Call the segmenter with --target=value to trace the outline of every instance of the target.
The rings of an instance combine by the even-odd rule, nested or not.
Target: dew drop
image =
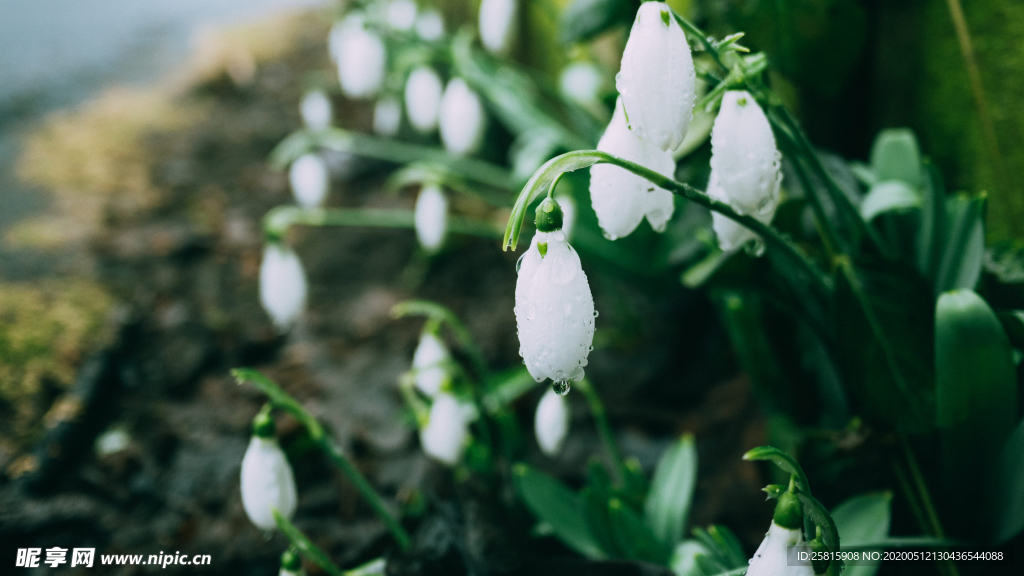
[[[754,257],[759,257],[764,254],[766,248],[764,242],[760,238],[756,238],[745,246],[745,251],[750,255]]]
[[[553,391],[557,394],[561,396],[565,396],[570,390],[570,383],[566,380],[558,380],[553,382],[552,387]]]

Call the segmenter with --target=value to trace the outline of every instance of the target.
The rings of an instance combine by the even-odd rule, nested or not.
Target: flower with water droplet
[[[377,94],[383,84],[386,75],[387,53],[386,46],[378,34],[366,28],[363,15],[354,15],[347,18],[331,30],[330,48],[337,65],[340,84],[344,94],[352,99],[369,98]]]
[[[300,114],[305,125],[311,130],[318,131],[327,129],[331,125],[332,117],[332,105],[330,100],[326,94],[320,90],[314,90],[305,94],[300,103]]]
[[[479,30],[482,43],[489,53],[499,57],[505,57],[509,55],[515,42],[518,25],[518,0],[482,0],[479,11]]]
[[[537,406],[534,424],[536,438],[541,449],[547,456],[555,456],[560,450],[568,431],[570,414],[567,399],[553,390],[549,388],[542,397]]]
[[[622,97],[630,128],[639,135],[646,138],[662,150],[670,151],[678,147],[683,140],[689,127],[696,95],[695,73],[692,56],[683,30],[674,18],[668,5],[662,2],[644,2],[640,6],[624,50],[619,73],[616,78],[617,88]]]
[[[610,164],[601,163],[592,165],[590,189],[592,204],[605,235],[613,240],[630,234],[645,217],[655,231],[663,232],[674,211],[674,199],[671,193],[621,167]],[[671,154],[660,149],[627,128],[622,101],[620,97],[610,123],[598,144],[597,149],[636,163],[670,178],[674,178],[675,162]]]
[[[415,207],[414,220],[416,235],[422,247],[429,253],[437,252],[443,245],[447,230],[447,199],[438,184],[425,184],[421,190],[417,198]]]
[[[289,179],[292,190],[297,203],[304,208],[312,208],[319,207],[324,201],[327,195],[329,182],[328,170],[323,160],[318,154],[309,153],[301,156],[292,163],[289,173]]]
[[[417,8],[416,3],[412,0],[392,0],[387,4],[386,19],[389,27],[393,30],[401,32],[407,32],[412,30],[416,22]]]
[[[275,508],[285,519],[291,519],[295,511],[297,502],[297,494],[292,470],[283,452],[274,437],[275,432],[273,422],[268,412],[261,412],[254,420],[254,432],[242,461],[240,480],[242,501],[245,512],[254,525],[265,531],[273,530],[276,526],[272,513]]]
[[[469,433],[467,412],[451,394],[442,391],[434,398],[427,424],[420,430],[420,439],[422,448],[427,455],[450,466],[454,466],[460,461],[469,439]]]
[[[447,150],[458,155],[474,154],[480,147],[486,126],[486,117],[482,103],[477,93],[469,87],[462,78],[452,78],[446,87],[440,104],[440,117],[439,124],[441,138]]]
[[[772,522],[766,536],[749,562],[746,576],[813,576],[814,571],[810,565],[800,565],[790,566],[788,560],[788,547],[802,544],[804,540],[802,531],[803,517],[799,502],[793,492],[786,492],[780,496]]]
[[[435,397],[448,379],[447,364],[451,359],[447,348],[437,335],[429,331],[424,331],[421,335],[420,340],[414,354],[412,365],[415,381],[415,387],[429,397]]]
[[[375,104],[373,118],[373,131],[380,136],[392,137],[398,134],[401,124],[402,111],[400,101],[396,98],[389,96],[384,96],[377,100]]]
[[[279,243],[268,243],[265,248],[260,270],[260,301],[278,329],[283,331],[289,328],[298,318],[305,306],[308,288],[303,267],[297,255],[289,248]]]
[[[441,79],[433,69],[427,66],[419,66],[410,73],[405,86],[405,105],[408,119],[413,128],[422,133],[429,133],[437,128],[439,110],[443,87]]]
[[[430,8],[421,12],[416,21],[415,27],[417,35],[423,40],[429,42],[435,42],[443,38],[445,31],[444,21],[442,15],[437,10]]]

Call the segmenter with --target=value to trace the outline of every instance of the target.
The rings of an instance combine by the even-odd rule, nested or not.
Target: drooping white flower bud
[[[315,90],[309,92],[304,95],[300,103],[300,114],[305,125],[311,130],[318,131],[327,129],[331,125],[332,119],[332,105],[330,100],[324,92],[319,90]]]
[[[424,330],[414,354],[412,365],[415,375],[415,387],[429,397],[435,397],[440,391],[448,376],[445,364],[451,359],[446,346],[436,335]]]
[[[423,40],[429,42],[434,42],[439,40],[444,36],[445,30],[444,21],[442,16],[436,9],[425,9],[417,18],[415,26],[417,35]]]
[[[401,125],[402,110],[400,101],[397,98],[386,96],[381,98],[375,103],[373,119],[373,129],[375,133],[382,136],[391,137],[396,136]]]
[[[598,217],[599,223],[606,236],[613,240],[630,234],[645,216],[654,230],[660,232],[664,230],[674,211],[673,195],[643,178],[615,165],[601,163],[592,165],[590,189],[592,205]],[[598,144],[597,149],[641,165],[670,178],[674,178],[675,162],[672,156],[627,128],[621,97],[608,127]]]
[[[364,18],[360,15],[348,18],[332,30],[330,46],[338,67],[339,79],[343,93],[350,98],[368,98],[374,96],[380,89],[386,76],[387,53],[386,46],[378,34],[365,28]]]
[[[625,47],[616,81],[617,89],[621,93],[630,128],[665,151],[673,150],[683,141],[692,118],[692,111],[695,100],[695,73],[691,52],[682,28],[675,20],[668,5],[662,2],[646,2],[641,4]]]
[[[297,203],[304,208],[312,208],[319,207],[326,199],[329,183],[329,175],[326,165],[321,157],[314,153],[308,153],[299,157],[292,163],[289,173],[289,179],[292,190]]]
[[[711,211],[712,222],[719,246],[722,250],[727,252],[739,249],[752,240],[758,241],[757,248],[752,252],[757,256],[763,248],[760,237],[748,228],[717,212]],[[707,195],[721,202],[729,203],[729,199],[722,187],[716,172],[713,168],[708,182]],[[775,204],[768,212],[750,214],[755,218],[765,224],[770,223],[775,213]]]
[[[427,252],[432,253],[438,251],[443,245],[447,230],[447,200],[439,185],[433,184],[425,184],[421,190],[416,201],[414,216],[415,231],[420,244]]]
[[[539,382],[549,378],[563,386],[569,381],[578,381],[582,379],[593,339],[596,314],[592,295],[578,256],[566,241],[562,230],[550,232],[536,232],[529,248],[520,260],[515,297],[515,311],[520,342],[520,353],[531,375]]]
[[[260,272],[260,301],[278,329],[284,331],[295,322],[304,309],[308,290],[304,269],[297,255],[287,247],[278,243],[269,243],[265,246]]]
[[[746,91],[727,91],[723,97],[720,111],[715,121],[711,137],[712,147],[711,167],[717,176],[719,188],[731,206],[739,213],[761,216],[774,211],[777,204],[781,178],[779,154],[768,119],[756,101]]]
[[[285,518],[291,519],[296,509],[297,495],[293,472],[283,452],[274,437],[266,438],[253,435],[241,463],[241,493],[243,506],[248,517],[258,528],[267,531],[272,530],[277,526],[271,513],[274,508]]]
[[[534,424],[536,438],[541,449],[547,456],[555,456],[560,450],[568,431],[570,417],[567,399],[549,388],[542,397],[537,406]]]
[[[420,432],[420,439],[422,448],[427,455],[450,466],[454,466],[459,462],[466,447],[469,435],[467,412],[451,394],[441,392],[433,400],[427,425]]]
[[[437,128],[439,109],[443,88],[441,79],[433,69],[427,66],[419,66],[410,73],[405,88],[405,104],[408,119],[413,128],[422,133],[429,133]]]
[[[440,136],[447,150],[458,155],[466,155],[475,153],[481,144],[486,125],[486,117],[482,103],[477,93],[468,86],[462,78],[452,78],[446,87],[440,105]]]
[[[482,0],[479,11],[479,30],[482,44],[492,54],[499,57],[505,57],[509,55],[515,42],[518,25],[518,0]]]
[[[593,63],[584,61],[572,62],[562,70],[559,80],[559,88],[562,95],[566,99],[577,103],[585,107],[589,108],[600,104],[602,88],[604,84],[604,77],[600,69]]]
[[[417,9],[416,3],[412,0],[391,0],[387,6],[386,19],[389,27],[393,30],[401,32],[408,32],[412,30],[416,21]]]
[[[797,545],[804,542],[802,531],[798,529],[788,529],[778,525],[773,521],[763,541],[749,562],[749,567],[746,573],[747,576],[813,576],[814,572],[810,565],[799,565],[789,566],[788,561],[788,547]]]

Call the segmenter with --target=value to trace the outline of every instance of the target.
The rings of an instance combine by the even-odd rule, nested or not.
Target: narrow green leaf
[[[796,484],[800,491],[807,495],[811,494],[809,483],[803,470],[793,457],[778,449],[771,446],[761,446],[750,450],[743,455],[743,460],[754,461],[761,461],[766,460],[772,462],[788,473],[796,476]]]
[[[673,546],[681,539],[687,521],[697,477],[697,455],[692,434],[686,434],[663,454],[655,470],[644,508],[644,519],[655,536],[668,546]]]
[[[839,532],[832,517],[820,502],[808,494],[798,492],[797,496],[803,506],[804,515],[816,526],[821,528],[823,541],[830,551],[837,552],[841,550],[841,541]],[[827,573],[831,576],[838,576],[843,569],[843,562],[830,562]]]
[[[888,492],[880,492],[860,495],[849,499],[837,506],[832,512],[832,517],[836,525],[845,550],[849,550],[851,546],[861,545],[883,541],[888,537],[891,519],[891,508],[892,494]],[[846,576],[872,576],[877,573],[879,565],[851,565],[842,573]]]
[[[936,294],[960,288],[974,289],[980,276],[984,258],[984,234],[983,223],[986,197],[984,193],[973,196],[957,195],[947,199],[947,225],[949,232],[934,287]]]
[[[670,549],[661,542],[651,531],[644,522],[640,515],[619,498],[611,498],[608,503],[608,514],[613,536],[618,544],[626,553],[628,558],[664,565],[668,560]]]
[[[921,204],[921,198],[916,191],[903,181],[895,180],[890,180],[873,185],[861,203],[860,210],[862,216],[866,221],[870,221],[878,215],[883,213],[895,211],[904,211],[919,208]]]
[[[921,158],[918,144],[915,135],[910,129],[904,128],[882,130],[876,138],[871,151],[870,163],[878,181],[899,180],[912,187],[920,186],[921,180]]]
[[[992,507],[997,510],[995,530],[995,540],[1000,543],[1008,541],[1024,529],[1024,421],[1020,421],[1002,449],[996,471],[996,488],[993,492]]]
[[[925,159],[924,164],[925,175],[916,248],[916,262],[918,271],[926,278],[934,284],[939,270],[944,249],[947,223],[946,206],[946,194],[937,166]]]
[[[553,478],[524,464],[517,464],[513,470],[513,477],[517,490],[530,510],[542,521],[551,525],[554,533],[563,543],[590,559],[602,559],[606,557],[595,541],[581,510],[582,504],[579,498],[567,487]]]
[[[724,570],[747,566],[747,557],[742,545],[734,533],[728,527],[717,525],[711,525],[706,528],[693,528],[693,534],[695,539],[708,550],[708,556],[704,558]],[[698,563],[703,566],[708,562],[702,562],[698,556]],[[705,570],[706,573],[713,573],[717,570]]]
[[[610,558],[622,558],[627,557],[625,551],[620,547],[613,534],[608,513],[608,503],[610,499],[610,492],[595,487],[592,482],[580,491],[580,497],[583,503],[583,511],[588,528],[599,548]]]

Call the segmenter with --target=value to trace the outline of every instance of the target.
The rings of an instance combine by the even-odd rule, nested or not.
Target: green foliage
[[[553,478],[524,464],[518,464],[513,471],[513,477],[518,492],[529,509],[542,521],[550,525],[553,532],[561,541],[584,556],[594,559],[605,558],[606,554],[598,544],[590,528],[586,517],[583,511],[584,503],[582,499],[561,483]]]
[[[676,544],[682,536],[687,520],[697,477],[697,457],[693,435],[684,435],[681,439],[668,449],[662,457],[654,473],[650,489],[644,507],[644,518],[649,528],[660,541],[670,545]]]
[[[911,188],[917,188],[922,183],[922,160],[917,140],[913,132],[907,128],[885,129],[879,133],[873,144],[870,157],[870,166],[878,183],[897,181],[904,183]]]
[[[849,549],[856,546],[880,543],[888,537],[890,530],[892,494],[887,492],[858,495],[845,501],[832,510],[831,514],[843,543],[844,548]],[[846,576],[874,576],[880,568],[879,564],[873,565],[849,565],[842,574]]]
[[[1020,421],[1004,445],[1001,451],[995,476],[996,482],[989,505],[996,510],[993,533],[995,541],[1000,543],[1008,541],[1024,529],[1024,421]]]
[[[573,0],[563,13],[560,27],[561,41],[566,44],[588,40],[614,26],[631,24],[636,13],[639,3],[635,0]]]

